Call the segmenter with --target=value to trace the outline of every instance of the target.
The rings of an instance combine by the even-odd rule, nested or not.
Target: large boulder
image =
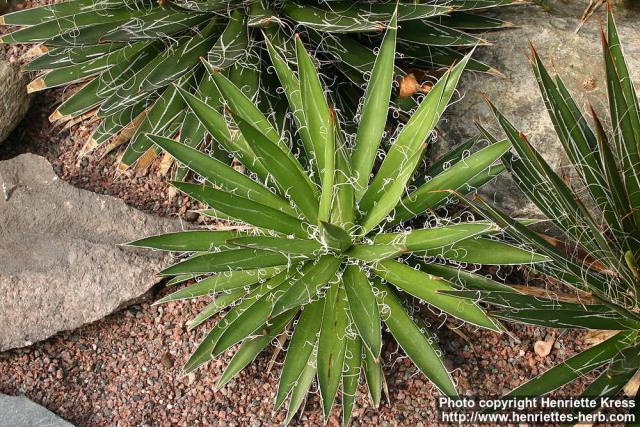
[[[583,110],[591,103],[604,119],[608,116],[606,86],[597,18],[603,11],[598,12],[579,32],[575,31],[583,10],[590,4],[588,0],[566,2],[557,0],[551,0],[547,10],[534,5],[519,6],[495,13],[500,18],[514,23],[518,27],[486,35],[495,45],[483,47],[477,52],[476,58],[492,65],[506,76],[502,78],[467,72],[458,86],[462,99],[450,107],[447,114],[449,118],[442,126],[444,135],[436,152],[443,152],[476,132],[473,120],[478,120],[494,131],[498,129],[492,115],[483,99],[483,93],[521,130],[556,170],[571,176],[571,171],[566,169],[568,163],[544,106],[526,57],[529,40],[534,45],[550,70],[560,75]],[[509,176],[505,174],[481,190],[481,194],[503,209],[516,216],[534,217],[539,215],[538,210],[521,193]],[[617,22],[633,78],[636,83],[640,83],[640,12],[627,9],[622,1],[616,8]]]
[[[23,396],[8,396],[0,393],[0,425],[15,427],[73,427],[73,425],[62,419],[45,408],[35,403]]]
[[[0,162],[0,292],[2,303],[0,314],[0,351],[16,347],[25,346],[48,337],[59,331],[72,329],[101,318],[143,294],[158,281],[157,272],[169,262],[169,256],[162,253],[120,246],[129,241],[169,231],[177,231],[180,227],[176,220],[155,217],[133,209],[120,200],[76,188],[58,179],[51,166],[44,158],[30,154],[24,154],[10,160]]]
[[[28,82],[28,76],[22,73],[17,66],[5,61],[0,61],[0,144],[5,140],[25,115],[29,107],[30,99],[26,89]]]

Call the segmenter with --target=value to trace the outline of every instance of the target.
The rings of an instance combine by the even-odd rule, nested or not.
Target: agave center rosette
[[[313,381],[317,377],[325,418],[329,416],[338,390],[342,389],[343,421],[349,423],[361,370],[365,376],[373,405],[379,405],[381,390],[382,321],[412,361],[444,395],[458,395],[432,334],[412,319],[403,305],[413,296],[433,309],[478,327],[501,331],[500,325],[488,317],[476,303],[442,294],[463,285],[477,289],[502,289],[506,286],[447,262],[431,262],[436,259],[461,263],[509,265],[544,261],[548,258],[491,238],[497,227],[485,221],[432,224],[428,227],[408,230],[404,225],[417,217],[446,203],[452,190],[467,194],[495,176],[504,167],[494,164],[510,147],[508,140],[497,142],[469,155],[474,138],[431,166],[424,177],[416,173],[433,130],[452,97],[469,56],[450,68],[423,99],[406,124],[391,137],[384,134],[393,82],[397,24],[393,18],[384,37],[359,112],[358,128],[354,139],[344,133],[328,100],[313,62],[299,37],[296,41],[297,71],[292,70],[276,49],[268,43],[269,54],[296,125],[296,138],[286,138],[240,89],[213,67],[208,68],[213,83],[225,101],[226,116],[184,90],[178,92],[200,121],[244,170],[244,174],[224,161],[159,135],[148,135],[149,140],[203,178],[203,183],[173,182],[179,190],[210,207],[202,213],[238,223],[238,229],[188,231],[147,238],[132,245],[186,253],[184,259],[161,272],[175,283],[200,275],[205,278],[160,300],[165,302],[208,295],[215,298],[189,326],[194,327],[228,307],[226,314],[210,331],[183,368],[186,374],[238,344],[239,348],[218,383],[221,388],[275,338],[291,336],[276,399],[276,409],[290,396],[287,422],[301,405]]]
[[[269,65],[264,42],[265,38],[284,52],[295,52],[292,42],[294,31],[303,32],[306,41],[326,64],[330,64],[343,85],[338,99],[346,109],[362,95],[358,86],[364,82],[363,73],[369,73],[375,57],[371,48],[378,45],[381,33],[395,6],[394,2],[365,1],[347,2],[330,1],[146,0],[67,0],[43,6],[21,10],[0,17],[0,23],[16,29],[0,38],[0,43],[35,44],[27,56],[35,57],[24,69],[40,73],[28,88],[31,92],[80,84],[49,117],[52,122],[69,126],[84,120],[100,120],[81,153],[97,150],[107,152],[130,142],[121,159],[120,168],[147,167],[157,154],[150,141],[142,136],[148,132],[169,137],[180,134],[181,142],[196,148],[206,142],[206,133],[177,93],[178,87],[202,97],[207,93],[209,105],[220,109],[219,97],[209,83],[199,57],[204,57],[255,100],[264,114],[285,115],[286,103],[278,103],[279,96],[273,89],[278,83],[265,72]],[[464,54],[459,51],[485,41],[473,33],[507,27],[508,23],[473,12],[518,2],[503,0],[441,0],[421,3],[400,3],[398,18],[406,24],[400,32],[403,67],[433,68],[459,61]],[[481,72],[497,72],[485,64],[470,59],[468,67]],[[176,179],[182,180],[187,169],[179,169]],[[399,67],[395,73],[405,74]]]

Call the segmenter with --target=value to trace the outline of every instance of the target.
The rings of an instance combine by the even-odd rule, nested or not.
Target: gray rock
[[[443,136],[436,151],[441,153],[477,132],[472,120],[477,119],[500,136],[495,121],[483,99],[483,93],[518,127],[556,170],[571,176],[567,160],[547,114],[536,83],[525,56],[530,39],[550,71],[555,71],[560,75],[579,105],[585,110],[591,101],[602,119],[608,117],[606,87],[596,15],[577,34],[575,30],[581,14],[590,1],[584,0],[565,2],[557,0],[548,2],[550,7],[547,11],[533,5],[513,7],[495,15],[520,27],[485,35],[496,45],[480,48],[477,58],[496,67],[505,75],[504,79],[473,73],[466,73],[459,86],[460,93],[464,97],[447,111],[448,121],[442,124]],[[508,175],[505,174],[481,190],[482,195],[515,216],[532,217],[540,216],[537,208],[524,197]],[[616,10],[617,23],[633,78],[640,84],[640,27],[639,12],[618,6]]]
[[[62,419],[45,408],[35,403],[23,396],[11,396],[0,394],[0,427],[73,427],[73,425]]]
[[[72,329],[101,318],[141,295],[160,280],[155,274],[169,262],[169,254],[125,247],[119,245],[136,239],[179,229],[181,225],[175,220],[155,217],[133,209],[120,200],[76,188],[58,179],[51,166],[44,158],[29,153],[0,163],[0,292],[3,307],[0,311],[0,351],[27,345],[51,336],[59,331]]]
[[[0,144],[4,141],[22,119],[28,110],[30,102],[30,97],[27,93],[26,86],[28,83],[28,77],[20,71],[18,67],[11,64],[5,61],[0,61],[0,94]]]

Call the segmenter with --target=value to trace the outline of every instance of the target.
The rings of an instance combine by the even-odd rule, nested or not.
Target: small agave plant
[[[444,395],[457,396],[456,387],[441,358],[437,343],[422,323],[411,319],[407,306],[412,296],[435,310],[479,327],[501,332],[501,326],[490,318],[473,302],[441,294],[464,285],[477,289],[502,289],[506,286],[448,263],[519,264],[547,259],[489,237],[497,230],[491,222],[449,222],[436,218],[415,220],[448,200],[450,188],[467,194],[503,170],[492,166],[509,148],[509,141],[498,141],[468,156],[470,141],[434,165],[421,179],[416,173],[431,134],[451,98],[469,56],[453,67],[437,82],[402,129],[389,140],[384,136],[393,79],[397,24],[393,18],[384,38],[361,106],[357,135],[348,141],[328,103],[316,69],[300,39],[296,40],[297,74],[271,45],[267,47],[295,120],[301,142],[300,147],[279,132],[242,91],[220,73],[210,68],[211,78],[224,99],[232,123],[205,102],[180,89],[185,102],[222,147],[236,159],[236,167],[165,137],[150,134],[147,138],[203,178],[203,184],[173,182],[179,190],[208,206],[207,214],[240,224],[232,230],[188,231],[157,236],[131,243],[135,246],[182,252],[186,258],[161,272],[175,283],[199,276],[203,279],[162,299],[160,303],[204,296],[214,297],[210,304],[189,324],[192,329],[223,310],[228,309],[202,341],[184,367],[185,374],[240,344],[217,386],[222,387],[279,336],[282,343],[290,336],[275,403],[276,410],[289,398],[287,424],[300,407],[316,377],[326,420],[341,388],[344,425],[349,423],[362,371],[374,406],[379,405],[383,380],[381,367],[382,321],[411,360]],[[408,226],[426,221],[423,229]]]
[[[168,0],[69,0],[18,11],[0,17],[0,23],[16,29],[0,38],[0,43],[35,44],[28,54],[34,58],[24,69],[40,73],[28,88],[31,92],[82,83],[50,116],[50,121],[67,124],[97,117],[100,122],[84,148],[84,152],[96,149],[107,151],[130,141],[119,166],[146,165],[156,156],[152,144],[144,135],[150,133],[171,137],[179,133],[181,142],[196,147],[205,142],[205,132],[178,93],[181,88],[198,95],[213,107],[220,107],[220,99],[211,85],[200,58],[204,57],[255,100],[265,114],[285,114],[274,87],[278,84],[265,71],[270,65],[264,44],[266,39],[284,53],[293,52],[293,30],[301,32],[323,63],[333,64],[344,95],[340,99],[346,107],[361,96],[359,88],[376,58],[371,47],[379,44],[380,36],[396,6],[395,2],[373,1],[342,2],[318,0],[314,1]],[[459,49],[485,42],[473,32],[504,28],[510,24],[473,12],[520,2],[516,0],[434,0],[426,3],[398,3],[398,19],[404,22],[399,34],[403,67],[434,68],[460,61],[463,56]],[[469,59],[469,68],[484,72],[497,72],[491,67]],[[397,75],[405,73],[398,68]]]
[[[616,396],[640,370],[640,271],[638,265],[640,261],[640,106],[625,59],[613,16],[609,9],[606,33],[602,32],[602,38],[612,131],[607,133],[593,108],[590,112],[594,123],[590,126],[560,78],[550,76],[534,49],[530,61],[547,109],[563,147],[579,178],[580,187],[574,189],[557,175],[521,133],[491,104],[494,114],[518,154],[504,156],[504,163],[521,189],[538,207],[563,235],[565,243],[534,233],[481,200],[474,204],[482,214],[491,219],[514,237],[550,258],[553,262],[537,265],[539,269],[573,289],[576,296],[573,300],[535,297],[511,291],[486,292],[466,291],[449,293],[489,303],[498,308],[491,315],[497,318],[556,328],[601,330],[610,331],[608,339],[570,358],[512,391],[507,396],[533,396],[546,394],[599,369],[600,373],[583,392],[586,397]]]

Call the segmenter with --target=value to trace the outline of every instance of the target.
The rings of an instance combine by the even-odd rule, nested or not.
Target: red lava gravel
[[[260,426],[280,425],[284,418],[284,411],[273,414],[272,409],[283,352],[278,355],[275,368],[267,372],[273,349],[265,353],[220,391],[215,391],[214,385],[229,358],[229,354],[186,377],[178,377],[179,369],[202,338],[206,327],[188,333],[184,324],[207,304],[205,298],[195,301],[175,302],[162,306],[151,306],[151,300],[115,313],[100,321],[70,332],[65,332],[27,348],[0,353],[0,392],[13,395],[23,394],[76,425],[87,426],[167,425]],[[115,177],[116,153],[100,158],[90,155],[78,161],[77,154],[91,131],[91,125],[78,124],[65,131],[54,130],[47,118],[64,93],[62,89],[36,95],[27,117],[0,150],[0,161],[26,151],[39,154],[49,159],[59,177],[78,187],[117,197],[138,208],[159,215],[180,214],[190,220],[197,219],[188,213],[190,201],[181,197],[167,198],[167,178],[156,175],[154,167],[142,172],[129,172]],[[441,347],[462,393],[468,396],[497,397],[583,348],[579,334],[561,334],[547,358],[535,356],[533,344],[547,336],[543,329],[530,327],[510,327],[512,334],[500,335],[463,326],[456,331],[443,325],[437,329]],[[428,426],[437,424],[437,392],[406,358],[399,353],[395,343],[388,339],[384,357],[389,399],[376,411],[366,401],[364,388],[359,393],[353,425],[380,426]],[[315,393],[309,397],[303,416],[294,420],[295,425],[316,426],[322,424],[319,395]],[[7,60],[18,61],[23,48],[1,46],[0,52]],[[574,395],[582,386],[561,389],[561,395]],[[339,426],[339,407],[328,423]],[[444,320],[428,314],[435,328]],[[27,5],[45,3],[28,1]]]
[[[206,326],[187,333],[185,323],[207,304],[207,297],[192,301],[174,302],[160,306],[143,303],[115,313],[100,321],[23,349],[10,350],[0,355],[0,392],[13,395],[23,394],[73,423],[82,426],[121,425],[125,426],[158,425],[268,426],[282,424],[284,411],[273,414],[272,409],[283,353],[279,354],[272,372],[267,371],[274,349],[267,350],[225,387],[216,392],[215,383],[222,373],[231,353],[211,362],[190,376],[178,377],[179,370],[206,332]],[[547,358],[537,357],[533,351],[534,342],[546,337],[540,328],[524,327],[510,328],[513,333],[500,335],[463,326],[456,333],[444,326],[439,328],[438,334],[447,365],[454,370],[454,376],[462,395],[487,397],[501,395],[582,348],[575,335],[561,335]],[[438,393],[406,357],[402,356],[391,339],[387,339],[384,351],[385,371],[390,403],[386,399],[377,411],[366,400],[366,389],[360,389],[353,421],[354,426],[431,426],[436,424]],[[294,425],[309,426],[322,425],[320,398],[315,392],[309,398],[303,416],[294,420]],[[338,426],[340,411],[336,407],[328,425]],[[564,397],[574,394],[581,388],[577,386],[561,390]],[[439,326],[442,320],[429,314],[432,325]],[[158,297],[170,292],[166,288]]]

